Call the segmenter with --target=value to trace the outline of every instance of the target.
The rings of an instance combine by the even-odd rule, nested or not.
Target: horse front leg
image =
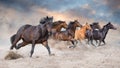
[[[31,58],[34,52],[35,45],[35,41],[32,41],[32,48],[30,54],[31,52],[30,56]]]
[[[42,43],[47,49],[48,50],[48,54],[51,56],[55,54],[51,54],[51,51],[49,45],[48,47],[48,42],[46,41]]]
[[[91,43],[94,47],[95,45],[93,43],[93,39],[91,39]]]
[[[78,41],[76,40],[71,40],[71,43],[74,45],[68,47],[71,48],[75,48],[76,46],[74,42],[74,41]]]
[[[87,44],[89,44],[90,38],[87,38]]]
[[[102,40],[102,41],[104,44],[105,45],[106,44],[105,40]]]

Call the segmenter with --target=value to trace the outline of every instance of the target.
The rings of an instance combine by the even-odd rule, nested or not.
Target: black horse
[[[52,55],[50,49],[48,45],[48,41],[49,33],[47,25],[48,27],[49,23],[50,25],[53,20],[53,18],[51,17],[46,17],[45,19],[47,20],[41,23],[43,24],[35,26],[30,25],[26,25],[29,26],[27,28],[25,24],[24,26],[23,26],[19,29],[14,37],[15,37],[13,41],[12,40],[12,45],[10,49],[13,49],[14,47],[17,49],[18,49],[28,44],[32,44],[31,54],[30,57],[32,57],[32,55],[34,52],[35,43],[36,44],[41,43],[42,44],[46,47],[49,53],[49,55]],[[21,43],[17,45],[19,46],[16,46],[17,42],[21,39],[24,41]]]
[[[99,26],[99,22],[94,22],[91,24],[90,25],[92,29],[92,30],[91,30],[87,30],[86,33],[86,39],[88,40],[87,42],[89,45],[89,42],[92,37],[92,31],[93,30],[97,30],[101,29],[100,24]],[[97,40],[95,40],[96,42],[97,44]]]
[[[116,29],[111,23],[110,21],[108,24],[104,25],[102,29],[98,30],[94,30],[93,29],[92,34],[91,42],[94,46],[93,41],[94,40],[99,40],[99,45],[97,46],[100,46],[102,41],[105,45],[106,44],[105,39],[107,34],[110,28],[111,29],[117,30]]]

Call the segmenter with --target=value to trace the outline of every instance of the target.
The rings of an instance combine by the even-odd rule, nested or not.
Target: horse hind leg
[[[21,39],[20,35],[16,35],[15,38],[14,42],[13,42],[11,47],[10,48],[11,51],[15,46],[16,49],[16,43]]]
[[[28,44],[28,43],[23,41],[23,42],[18,44],[18,46],[16,46],[16,49],[19,49],[24,46]]]

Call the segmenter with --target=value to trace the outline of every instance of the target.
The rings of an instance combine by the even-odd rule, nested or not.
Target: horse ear
[[[48,16],[45,17],[48,19]]]
[[[111,22],[108,22],[108,24],[111,24]]]
[[[87,21],[86,24],[88,24]]]

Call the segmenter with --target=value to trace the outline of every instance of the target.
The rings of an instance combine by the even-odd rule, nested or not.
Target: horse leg
[[[93,39],[91,39],[91,43],[94,47],[95,45],[93,43]]]
[[[76,46],[74,42],[76,40],[71,40],[71,44],[72,42],[73,46],[68,47],[71,48],[73,47],[74,49]]]
[[[97,46],[100,46],[101,45],[101,41],[103,40],[99,40],[99,45]]]
[[[89,44],[90,38],[86,39],[88,40],[87,43],[88,44]]]
[[[104,44],[105,46],[106,43],[103,39],[102,41]]]
[[[34,52],[35,45],[35,41],[33,41],[32,44],[31,54],[30,56],[31,58]]]
[[[97,39],[96,41],[95,39],[97,45],[98,42]]]
[[[19,49],[24,46],[28,44],[27,42],[23,41],[21,44],[20,42],[16,48],[17,49]]]
[[[11,51],[15,46],[16,49],[16,43],[21,39],[20,36],[21,35],[16,35],[14,42],[13,42],[11,47],[10,48]]]
[[[48,42],[46,41],[42,43],[47,49],[50,56],[54,55],[55,54],[51,54],[51,51],[49,45],[48,47]]]

